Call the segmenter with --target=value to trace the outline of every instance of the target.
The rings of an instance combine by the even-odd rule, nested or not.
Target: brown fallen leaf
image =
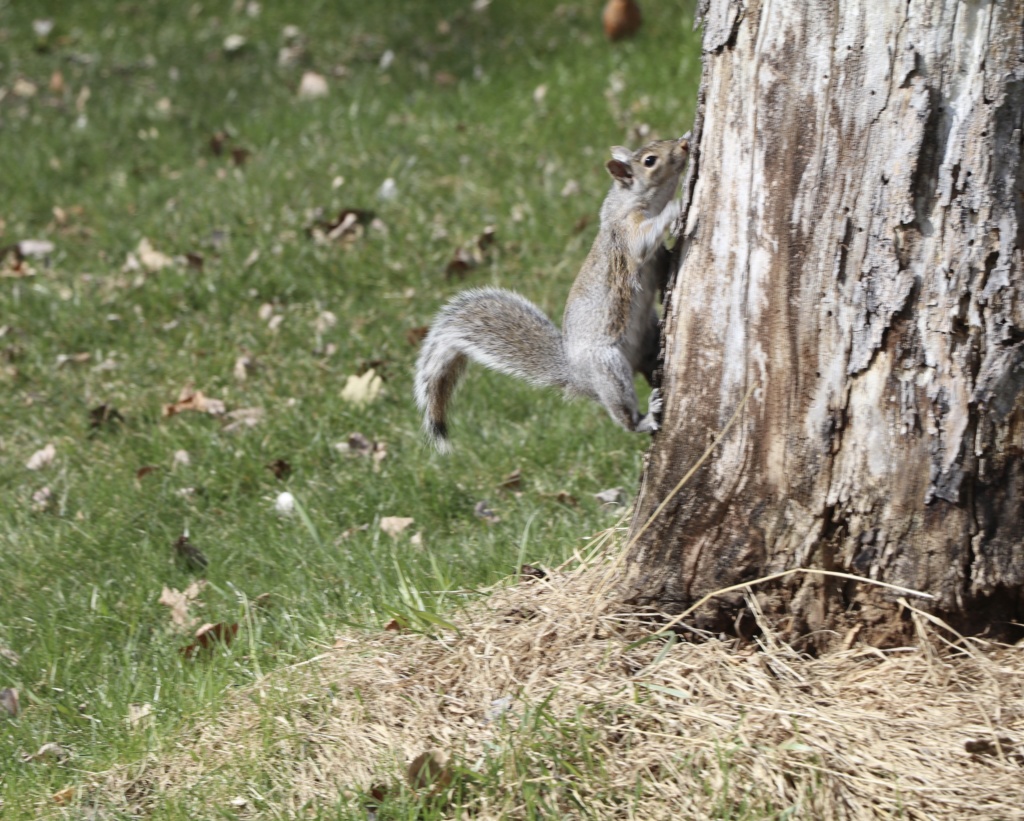
[[[56,456],[56,451],[55,446],[49,442],[46,446],[32,454],[26,463],[26,469],[34,471],[41,470],[52,464]]]
[[[39,512],[44,512],[50,508],[54,501],[52,489],[48,486],[44,486],[32,494],[32,506],[34,511]]]
[[[447,788],[451,783],[453,775],[449,762],[448,756],[440,751],[434,750],[425,752],[416,757],[407,769],[407,781],[412,789],[423,789],[430,788],[431,794],[436,794]]]
[[[569,507],[575,507],[578,505],[578,501],[575,496],[564,490],[560,490],[557,494],[554,494],[554,498],[559,502]]]
[[[73,354],[58,354],[56,358],[56,368],[60,369],[69,364],[85,364],[91,360],[91,353],[87,352],[81,352]]]
[[[307,71],[302,74],[297,92],[298,98],[307,100],[320,98],[326,96],[329,92],[329,87],[326,79],[324,76],[312,71]]]
[[[319,244],[337,242],[344,246],[350,246],[365,235],[366,228],[370,226],[375,218],[374,212],[366,209],[354,208],[344,208],[338,214],[336,218],[315,223],[308,231],[312,239]]]
[[[55,793],[51,796],[52,800],[58,805],[62,806],[70,803],[74,800],[76,793],[76,788],[69,786]]]
[[[292,466],[287,460],[279,458],[267,464],[266,468],[270,470],[278,480],[283,480],[289,477],[292,472]]]
[[[594,498],[606,506],[619,505],[623,504],[623,489],[619,487],[614,487],[594,494]]]
[[[369,530],[369,523],[356,526],[350,527],[345,530],[336,538],[335,543],[337,544],[350,538],[356,533],[361,532],[365,532]]]
[[[173,266],[175,263],[172,257],[159,251],[154,248],[148,238],[142,237],[135,251],[128,254],[125,266],[126,270],[136,270],[140,267],[147,272],[155,273],[165,268]]]
[[[215,156],[219,156],[223,153],[226,142],[230,139],[228,134],[223,131],[217,131],[210,137],[209,144],[210,150]]]
[[[230,644],[238,633],[239,625],[235,623],[207,623],[198,628],[195,634],[195,642],[181,649],[182,655],[187,659],[191,659],[201,651],[205,649],[212,649],[219,643],[226,646]]]
[[[182,630],[190,630],[199,619],[190,615],[189,608],[194,603],[198,604],[197,599],[206,585],[207,581],[199,579],[193,582],[182,592],[174,588],[164,587],[160,596],[159,603],[171,609],[171,618],[175,627]]]
[[[425,338],[429,330],[429,326],[417,326],[408,329],[406,332],[406,339],[409,344],[414,347],[419,346]]]
[[[376,400],[379,396],[383,387],[383,382],[380,376],[376,374],[375,370],[371,369],[360,375],[352,375],[347,378],[346,383],[341,392],[341,398],[350,403],[359,406],[368,404]]]
[[[127,722],[130,728],[135,729],[144,729],[152,723],[153,706],[149,703],[129,703],[128,708]]]
[[[251,155],[252,152],[248,149],[241,147],[233,147],[231,150],[232,163],[237,167],[243,166]]]
[[[258,595],[252,600],[252,604],[257,608],[264,609],[271,607],[273,603],[272,594],[268,592],[263,593]]]
[[[189,386],[182,390],[177,401],[163,405],[162,413],[164,417],[170,417],[183,412],[192,411],[218,416],[226,414],[226,404],[221,400],[208,397],[200,391],[193,391]]]
[[[25,763],[51,761],[59,761],[68,758],[68,750],[61,745],[55,742],[49,742],[43,744],[36,753],[23,755],[22,759]]]
[[[119,412],[117,408],[107,403],[104,403],[91,409],[89,413],[90,419],[90,428],[95,430],[105,426],[113,426],[119,423],[125,423],[123,415]]]
[[[507,475],[498,483],[497,487],[501,490],[516,490],[520,489],[522,481],[521,469],[517,468]]]
[[[396,538],[414,522],[414,519],[410,517],[382,517],[379,524],[381,530],[391,537]]]
[[[250,355],[241,355],[236,360],[233,369],[233,374],[235,379],[240,382],[246,381],[251,370],[253,370],[256,364],[255,360]]]
[[[18,690],[14,688],[5,688],[0,691],[0,706],[10,717],[17,717],[19,713],[19,699]]]
[[[234,433],[244,429],[254,427],[260,423],[265,415],[264,409],[260,407],[252,407],[233,410],[225,414],[223,432],[228,433]]]
[[[153,465],[145,465],[136,470],[136,479],[140,480],[153,473],[159,471],[159,466]]]
[[[546,571],[539,567],[527,564],[523,564],[520,569],[520,581],[539,580],[546,579],[548,575]]]
[[[384,631],[400,632],[408,626],[405,624],[397,618],[393,618],[383,627]]]

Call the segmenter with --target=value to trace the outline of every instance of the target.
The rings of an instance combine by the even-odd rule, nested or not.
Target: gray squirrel
[[[423,342],[415,373],[415,398],[424,416],[424,430],[440,453],[449,452],[447,417],[449,402],[470,358],[491,369],[519,377],[535,385],[561,387],[568,396],[586,396],[601,403],[616,422],[629,431],[645,432],[659,429],[655,417],[663,404],[658,390],[651,393],[647,415],[640,416],[633,380],[634,372],[641,372],[650,383],[659,348],[658,318],[654,302],[668,275],[669,253],[662,244],[663,233],[680,217],[680,200],[673,199],[689,150],[686,136],[673,140],[654,141],[634,152],[619,145],[611,149],[612,158],[606,165],[614,181],[600,211],[600,229],[567,298],[561,332],[537,306],[515,292],[496,288],[471,289],[458,294],[440,310]]]

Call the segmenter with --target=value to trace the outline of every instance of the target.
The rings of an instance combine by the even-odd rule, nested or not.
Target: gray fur
[[[416,366],[415,394],[427,434],[441,452],[448,452],[447,410],[468,359],[540,386],[552,386],[599,401],[618,424],[630,431],[657,431],[656,414],[661,412],[661,396],[653,392],[647,415],[640,416],[632,375],[640,371],[650,382],[658,354],[659,332],[655,298],[668,277],[669,255],[662,245],[663,232],[679,217],[679,202],[672,199],[687,154],[686,140],[655,141],[634,153],[616,146],[608,166],[614,182],[601,208],[601,228],[571,290],[564,313],[562,333],[533,303],[510,291],[490,287],[461,292],[440,310],[423,344]],[[649,167],[644,161],[653,155],[656,159]]]

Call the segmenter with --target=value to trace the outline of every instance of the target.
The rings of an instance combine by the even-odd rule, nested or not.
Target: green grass
[[[51,239],[56,249],[31,278],[0,277],[0,646],[17,652],[20,664],[0,656],[0,686],[19,689],[22,709],[17,719],[0,717],[0,794],[5,818],[32,818],[52,793],[157,748],[185,722],[214,708],[225,690],[314,653],[343,621],[377,625],[420,602],[429,612],[458,604],[460,595],[508,575],[521,552],[529,562],[557,563],[615,519],[591,494],[616,485],[633,490],[647,438],[619,431],[601,409],[473,368],[452,414],[454,456],[440,459],[424,447],[410,389],[416,349],[405,337],[460,288],[493,283],[518,289],[555,318],[595,230],[597,210],[608,184],[602,165],[608,145],[638,142],[632,128],[645,123],[659,136],[677,135],[690,126],[700,61],[689,2],[647,3],[647,25],[637,40],[611,48],[600,38],[598,3],[496,2],[480,13],[459,2],[265,2],[255,18],[231,2],[0,2],[0,247],[26,239]],[[159,597],[163,586],[184,589],[196,575],[175,557],[173,545],[184,529],[209,560],[201,619],[243,623],[236,644],[189,663]],[[214,417],[191,413],[163,419],[161,410],[188,383],[235,409],[261,407],[266,415],[256,427],[229,434]],[[347,207],[373,209],[384,225],[347,247],[314,243],[307,228]],[[377,359],[387,381],[382,399],[363,408],[340,401],[344,379]],[[177,265],[152,273],[122,270],[143,237],[167,255],[202,254],[202,268]],[[490,223],[496,227],[498,244],[464,279],[446,277],[448,260]],[[334,447],[355,430],[388,445],[379,469]],[[308,50],[296,66],[278,65],[284,25],[298,25]],[[295,91],[306,68],[327,75],[331,93],[321,100],[298,100]],[[220,130],[251,154],[242,166],[212,152],[209,139]],[[22,761],[47,741],[71,751],[63,764]],[[131,703],[153,704],[153,726],[144,733],[127,727]],[[414,516],[413,528],[395,540],[379,531],[381,516]],[[272,502],[285,489],[297,497],[304,515],[279,516]],[[90,410],[106,402],[124,421],[91,428]],[[31,472],[25,462],[48,442],[57,449],[51,466]],[[524,472],[521,495],[501,494],[495,486],[516,467]],[[502,519],[489,525],[472,512],[485,499]],[[244,382],[232,374],[243,354],[257,361]],[[230,33],[246,37],[245,47],[228,56],[222,45]],[[53,19],[55,28],[42,39],[33,33],[33,19]],[[385,202],[376,193],[390,176],[400,196]],[[613,73],[625,85],[612,104],[606,93]],[[282,319],[275,330],[259,313],[268,303]],[[266,465],[281,458],[292,466],[281,480]],[[59,357],[84,353],[90,360],[58,366]],[[316,328],[323,311],[336,315],[336,326]],[[555,498],[564,489],[580,501],[571,508]],[[272,597],[268,609],[250,603],[264,592]],[[188,451],[190,465],[174,465],[177,450]],[[569,180],[579,184],[578,195],[560,195]],[[379,62],[388,49],[396,56],[385,72]],[[46,487],[49,504],[32,501]]]

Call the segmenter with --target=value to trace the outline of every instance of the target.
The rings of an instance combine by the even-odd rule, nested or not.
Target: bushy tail
[[[440,453],[449,451],[446,410],[465,368],[468,358],[494,370],[516,376],[536,385],[566,387],[569,380],[569,367],[560,331],[535,305],[517,294],[501,289],[486,288],[463,291],[444,306],[435,319],[423,344],[416,366],[415,385],[416,402],[424,415],[424,429]]]

